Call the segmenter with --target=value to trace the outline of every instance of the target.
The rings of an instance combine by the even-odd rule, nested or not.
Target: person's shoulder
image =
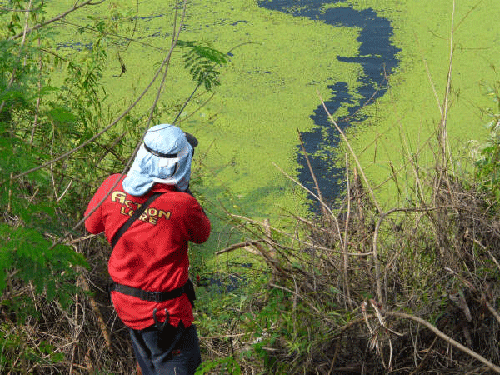
[[[197,201],[195,197],[191,194],[185,191],[173,191],[172,194],[173,197],[175,197],[175,199],[186,201]]]
[[[99,189],[101,190],[104,189],[108,191],[109,190],[116,188],[117,186],[121,186],[121,182],[119,181],[122,176],[120,173],[116,173],[107,177],[102,183]]]
[[[125,177],[125,175],[121,176],[123,175],[119,173],[115,173],[109,176],[104,180],[103,185],[105,184],[109,185],[110,184],[115,184],[121,177]]]
[[[170,194],[169,195],[168,199],[175,201],[184,205],[195,206],[199,205],[199,203],[197,199],[190,193],[185,191],[175,191]]]

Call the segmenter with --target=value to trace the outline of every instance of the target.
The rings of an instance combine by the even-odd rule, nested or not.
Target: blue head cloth
[[[129,172],[123,181],[122,186],[127,193],[136,196],[141,196],[148,192],[156,182],[177,186],[177,190],[184,191],[188,188],[191,173],[192,151],[192,147],[188,142],[186,136],[182,130],[175,126],[167,124],[160,124],[149,129],[139,150]]]

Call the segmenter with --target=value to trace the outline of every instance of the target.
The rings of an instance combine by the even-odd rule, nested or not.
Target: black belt
[[[193,306],[196,299],[194,288],[192,281],[189,279],[183,286],[167,292],[152,292],[114,282],[110,283],[109,290],[110,292],[114,291],[122,293],[131,296],[139,298],[142,300],[152,302],[162,302],[180,297],[185,293]]]

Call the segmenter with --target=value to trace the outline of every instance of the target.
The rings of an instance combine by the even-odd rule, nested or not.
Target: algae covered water
[[[329,111],[346,132],[370,180],[377,187],[392,174],[389,164],[396,167],[403,163],[405,152],[417,153],[421,144],[431,137],[440,114],[437,102],[443,98],[452,45],[454,54],[453,65],[452,105],[448,125],[451,146],[459,147],[471,139],[480,139],[485,136],[483,108],[488,105],[482,82],[493,82],[497,79],[495,69],[500,50],[500,33],[494,16],[500,11],[500,3],[493,0],[477,1],[450,1],[382,0],[278,1],[230,0],[211,3],[199,1],[189,2],[186,22],[181,39],[208,42],[220,51],[231,52],[229,64],[221,70],[221,85],[204,107],[196,111],[197,106],[206,101],[208,95],[193,100],[179,119],[178,125],[197,135],[200,141],[199,163],[204,166],[203,189],[207,196],[216,197],[229,207],[254,217],[273,217],[287,212],[304,213],[312,207],[305,200],[307,193],[281,171],[312,189],[312,180],[300,152],[297,130],[301,133],[319,179],[323,194],[331,201],[344,187],[341,172],[343,152],[334,164],[338,149],[338,134],[328,121],[320,100],[322,96]],[[143,1],[133,5],[124,13],[134,14],[118,25],[119,32],[130,35],[141,42],[123,43],[119,51],[128,71],[120,76],[118,60],[112,58],[104,80],[114,106],[131,101],[148,82],[167,49],[172,27],[174,1]],[[191,93],[195,85],[183,67],[179,52],[174,60],[161,101],[162,107],[183,101]],[[65,29],[66,42],[89,43],[76,34],[70,35]],[[385,184],[379,194],[392,194],[392,189]],[[421,160],[432,160],[432,153],[420,153]]]

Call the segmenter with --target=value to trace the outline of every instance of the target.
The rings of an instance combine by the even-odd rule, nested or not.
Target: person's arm
[[[185,132],[184,133],[188,142],[192,147],[192,156],[194,156],[194,151],[198,144],[198,141],[196,137],[189,133]]]
[[[119,176],[119,175],[113,175],[106,179],[103,183],[99,188],[89,203],[86,210],[84,215],[87,216],[91,212],[93,213],[86,219],[85,224],[86,229],[91,233],[96,234],[103,232],[105,229],[103,220],[102,216],[102,212],[101,205],[97,206],[108,193],[109,192]]]
[[[211,230],[211,225],[210,221],[200,205],[194,197],[189,200],[189,212],[187,218],[190,237],[189,241],[200,244],[208,240]]]
[[[102,220],[102,211],[101,206],[96,208],[97,204],[102,200],[103,196],[100,195],[98,190],[89,203],[84,215],[87,216],[91,211],[92,213],[85,221],[85,226],[88,232],[95,234],[100,233],[104,231],[104,224]]]

